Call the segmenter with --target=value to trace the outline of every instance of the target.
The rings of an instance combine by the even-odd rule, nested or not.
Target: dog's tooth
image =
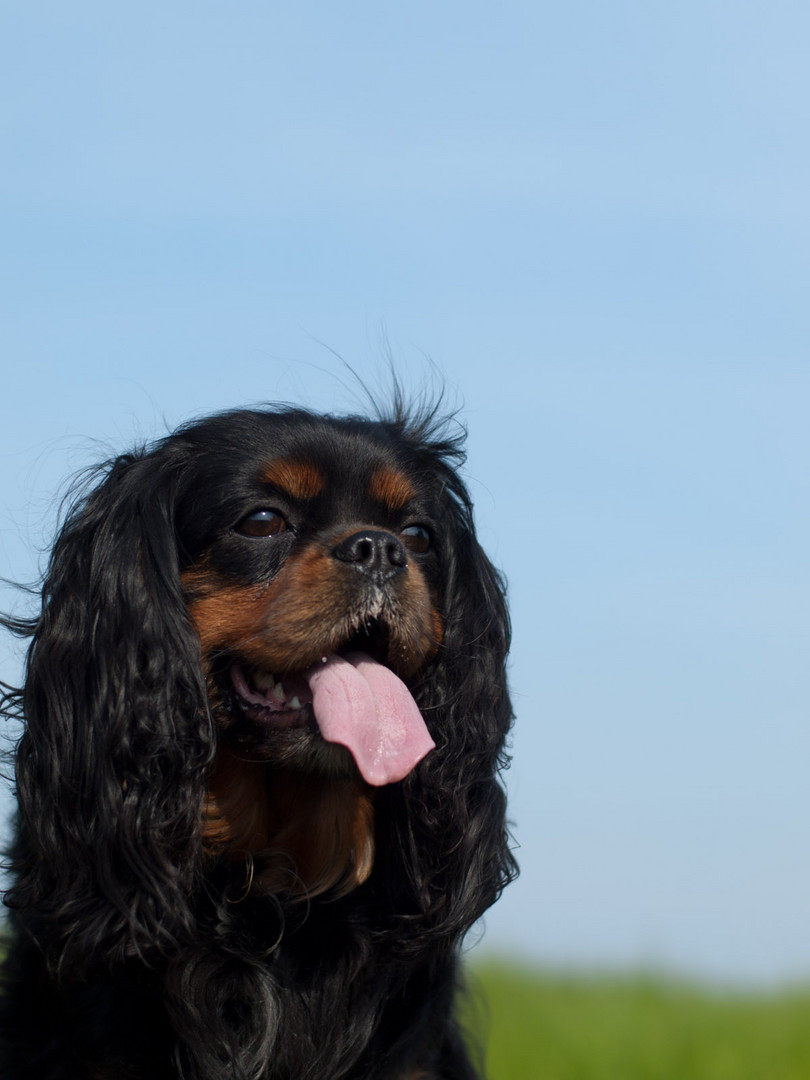
[[[269,696],[279,703],[285,702],[286,694],[282,682],[280,681],[275,684]]]
[[[299,698],[296,694],[289,702],[289,706],[293,709],[301,709],[301,703]]]
[[[260,671],[255,674],[253,681],[258,690],[271,690],[275,684],[275,678],[272,673],[264,671]]]

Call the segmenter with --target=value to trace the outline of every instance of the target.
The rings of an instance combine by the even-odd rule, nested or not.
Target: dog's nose
[[[332,551],[333,556],[341,562],[351,563],[368,576],[377,584],[382,584],[407,567],[407,556],[404,546],[395,536],[388,532],[376,530],[363,530],[344,538]]]

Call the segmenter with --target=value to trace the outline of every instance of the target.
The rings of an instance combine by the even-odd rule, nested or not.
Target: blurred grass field
[[[487,1041],[487,1080],[810,1080],[810,989],[758,994],[702,989],[657,977],[549,976],[490,961],[473,967],[469,980],[473,1001],[466,1021],[475,1042]]]

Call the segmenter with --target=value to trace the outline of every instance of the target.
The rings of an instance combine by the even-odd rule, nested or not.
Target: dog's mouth
[[[394,672],[377,658],[387,652],[387,631],[376,626],[357,633],[338,654],[325,655],[305,670],[281,675],[234,661],[229,668],[233,702],[247,719],[272,734],[302,731],[317,732],[324,741],[347,747],[366,783],[378,786],[403,779],[435,745],[410,691]]]
[[[312,711],[312,696],[306,677],[300,673],[294,673],[279,677],[268,671],[245,667],[235,660],[230,667],[231,682],[239,708],[249,719],[275,730],[292,730],[314,726],[314,717]]]

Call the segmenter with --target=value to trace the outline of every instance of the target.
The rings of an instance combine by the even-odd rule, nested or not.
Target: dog
[[[480,1075],[457,1013],[460,947],[466,933],[515,875],[500,777],[512,716],[505,670],[510,633],[503,582],[476,542],[470,498],[459,474],[465,433],[429,407],[408,411],[400,402],[375,417],[336,417],[284,406],[226,412],[189,423],[158,442],[107,462],[69,503],[43,579],[41,612],[31,620],[5,618],[8,629],[31,638],[22,688],[4,688],[4,713],[24,722],[15,757],[18,828],[10,855],[9,932],[0,1005],[0,1075],[6,1080],[466,1080]]]

